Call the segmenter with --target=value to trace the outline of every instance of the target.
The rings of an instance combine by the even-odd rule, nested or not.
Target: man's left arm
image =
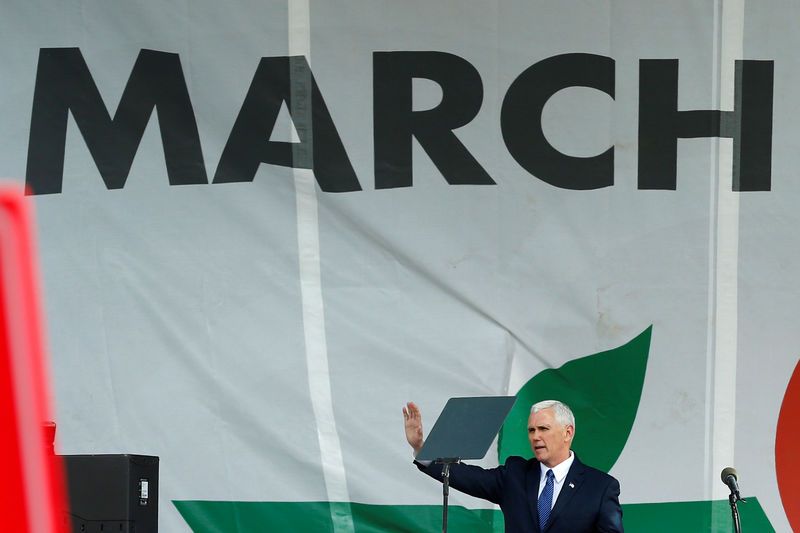
[[[600,512],[597,521],[597,531],[601,533],[624,533],[622,518],[622,510],[619,502],[620,488],[619,482],[615,479],[611,477],[611,481],[607,486],[601,502]]]

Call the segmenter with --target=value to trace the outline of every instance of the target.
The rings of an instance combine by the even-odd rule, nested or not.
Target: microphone
[[[722,482],[730,488],[731,494],[735,496],[737,500],[741,499],[740,497],[738,483],[738,473],[735,468],[731,467],[727,467],[722,470],[721,475]]]

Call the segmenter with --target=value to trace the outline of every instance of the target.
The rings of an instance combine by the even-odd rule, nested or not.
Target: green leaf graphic
[[[630,433],[640,401],[651,339],[652,325],[634,339],[619,348],[572,360],[557,369],[547,369],[539,373],[526,383],[517,394],[517,401],[500,431],[498,443],[499,461],[502,465],[509,456],[517,455],[527,458],[533,457],[527,434],[527,424],[531,405],[541,400],[558,399],[570,406],[576,416],[576,430],[572,448],[584,463],[607,472],[611,469],[621,453]]]

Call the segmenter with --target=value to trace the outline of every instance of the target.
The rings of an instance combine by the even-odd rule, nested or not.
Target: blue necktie
[[[538,501],[538,510],[540,525],[540,529],[543,530],[551,511],[554,488],[554,475],[552,470],[548,470],[546,473],[546,482]]]

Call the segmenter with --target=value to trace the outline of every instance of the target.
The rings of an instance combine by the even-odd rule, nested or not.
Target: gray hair
[[[558,424],[564,427],[571,425],[575,429],[575,418],[573,413],[567,405],[557,400],[545,400],[536,403],[531,408],[531,414],[535,413],[548,408],[553,410],[555,419]]]

